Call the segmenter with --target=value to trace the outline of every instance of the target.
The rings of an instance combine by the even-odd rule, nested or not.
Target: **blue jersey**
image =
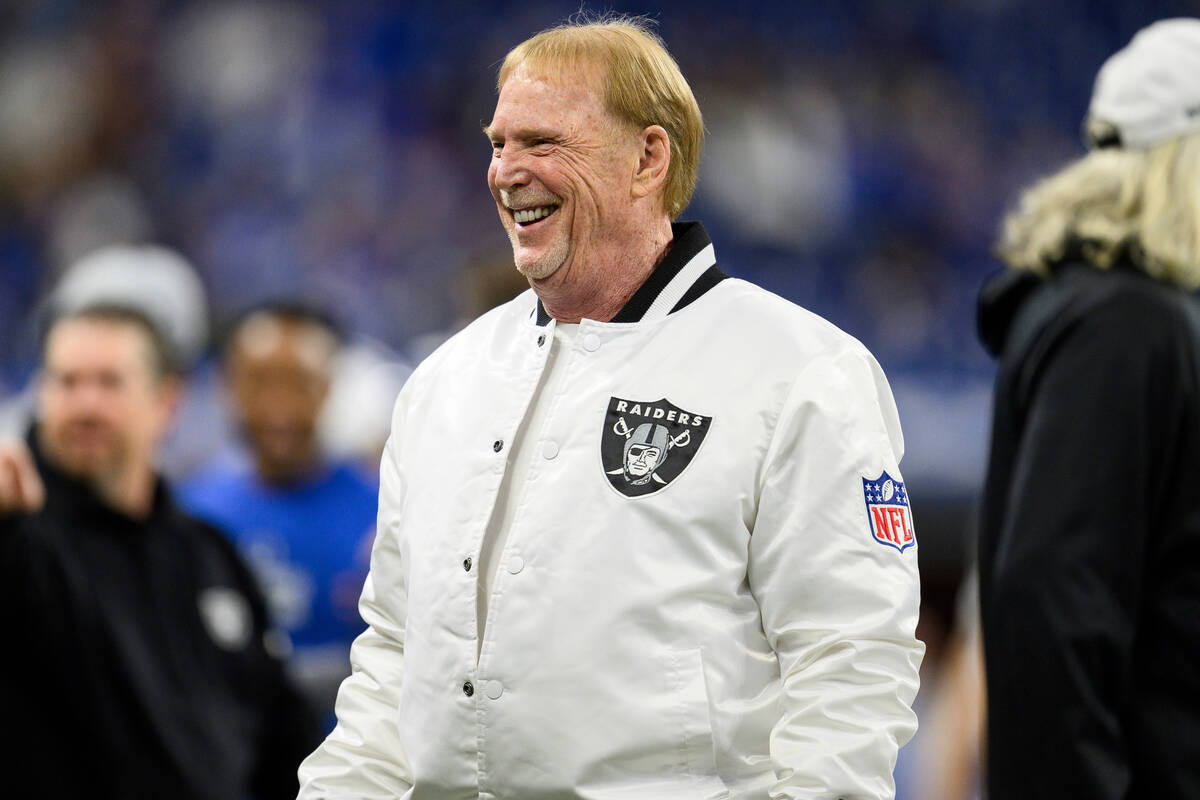
[[[177,488],[178,501],[184,508],[226,531],[253,568],[267,598],[276,624],[288,631],[301,661],[308,652],[341,650],[343,660],[351,642],[364,628],[356,608],[367,571],[377,509],[377,486],[348,464],[328,465],[306,482],[284,487],[265,485],[249,465],[212,467]]]

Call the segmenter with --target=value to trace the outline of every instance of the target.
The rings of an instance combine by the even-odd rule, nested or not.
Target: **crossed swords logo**
[[[640,427],[651,426],[645,435],[646,441],[626,446],[622,467],[606,473],[610,475],[625,475],[627,481],[631,481],[635,478],[642,478],[636,482],[642,483],[647,478],[643,475],[638,475],[630,468],[635,466],[648,472],[648,478],[664,486],[667,482],[656,474],[656,470],[665,460],[670,451],[678,447],[685,447],[691,442],[691,430],[686,430],[678,436],[672,437],[664,426],[653,423],[645,423]],[[628,441],[634,434],[636,429],[631,429],[621,416],[611,430]],[[657,428],[662,428],[666,436],[666,452],[662,452],[660,447],[653,445]],[[654,463],[648,465],[644,462],[653,451]],[[637,453],[633,453],[633,448],[641,444],[641,448]]]

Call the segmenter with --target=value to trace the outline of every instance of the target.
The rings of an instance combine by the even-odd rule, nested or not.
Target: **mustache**
[[[82,416],[63,421],[56,427],[62,432],[67,434],[78,433],[88,433],[100,431],[108,432],[114,429],[109,422],[98,416]]]
[[[501,200],[507,208],[527,208],[560,204],[559,198],[534,189],[528,189],[511,192],[501,189],[500,194]]]

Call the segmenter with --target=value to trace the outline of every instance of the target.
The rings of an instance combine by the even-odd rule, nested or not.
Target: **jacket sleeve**
[[[750,546],[749,582],[760,607],[764,631],[777,655],[782,679],[782,713],[770,736],[770,753],[777,779],[769,796],[791,800],[882,800],[895,796],[893,772],[898,750],[917,730],[912,707],[924,645],[914,637],[920,597],[915,544],[902,550],[874,540],[862,479],[876,479],[885,471],[898,482],[903,443],[892,394],[878,365],[860,346],[812,362],[801,371],[782,410],[768,454]]]
[[[1170,332],[1162,319],[1126,300],[1095,311],[1062,336],[1044,359],[1027,361],[1015,396],[1024,416],[1005,496],[990,499],[984,513],[1001,516],[989,570],[980,574],[990,710],[988,717],[989,783],[993,796],[1033,798],[1086,797],[1098,800],[1125,798],[1132,773],[1121,718],[1132,675],[1132,655],[1141,601],[1147,548],[1156,515],[1154,499],[1168,480],[1178,421],[1185,413],[1162,355],[1170,352]]]
[[[382,457],[377,534],[359,608],[367,628],[352,644],[350,656],[353,673],[341,684],[335,706],[338,724],[322,744],[300,765],[300,800],[329,800],[340,798],[363,800],[402,798],[412,785],[411,771],[399,739],[396,716],[404,670],[404,647],[407,598],[398,532],[404,489],[403,475],[394,448],[398,429],[394,421],[392,434]]]

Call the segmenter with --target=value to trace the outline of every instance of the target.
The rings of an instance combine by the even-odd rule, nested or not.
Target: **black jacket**
[[[6,728],[0,758],[0,795],[47,798],[138,798],[231,800],[293,798],[298,789],[295,773],[300,760],[320,742],[317,722],[283,674],[282,663],[269,652],[264,604],[249,574],[225,538],[214,529],[178,511],[160,481],[150,518],[139,522],[106,506],[90,489],[48,465],[34,450],[48,495],[44,509],[35,515],[0,518],[0,636],[5,645],[0,670],[0,723]]]
[[[999,357],[990,460],[983,501],[979,547],[981,604],[988,686],[988,783],[991,800],[1177,800],[1200,797],[1200,299],[1150,278],[1128,266],[1104,270],[1068,263],[1047,280],[1011,271],[995,278],[981,294],[979,321],[983,342]]]

